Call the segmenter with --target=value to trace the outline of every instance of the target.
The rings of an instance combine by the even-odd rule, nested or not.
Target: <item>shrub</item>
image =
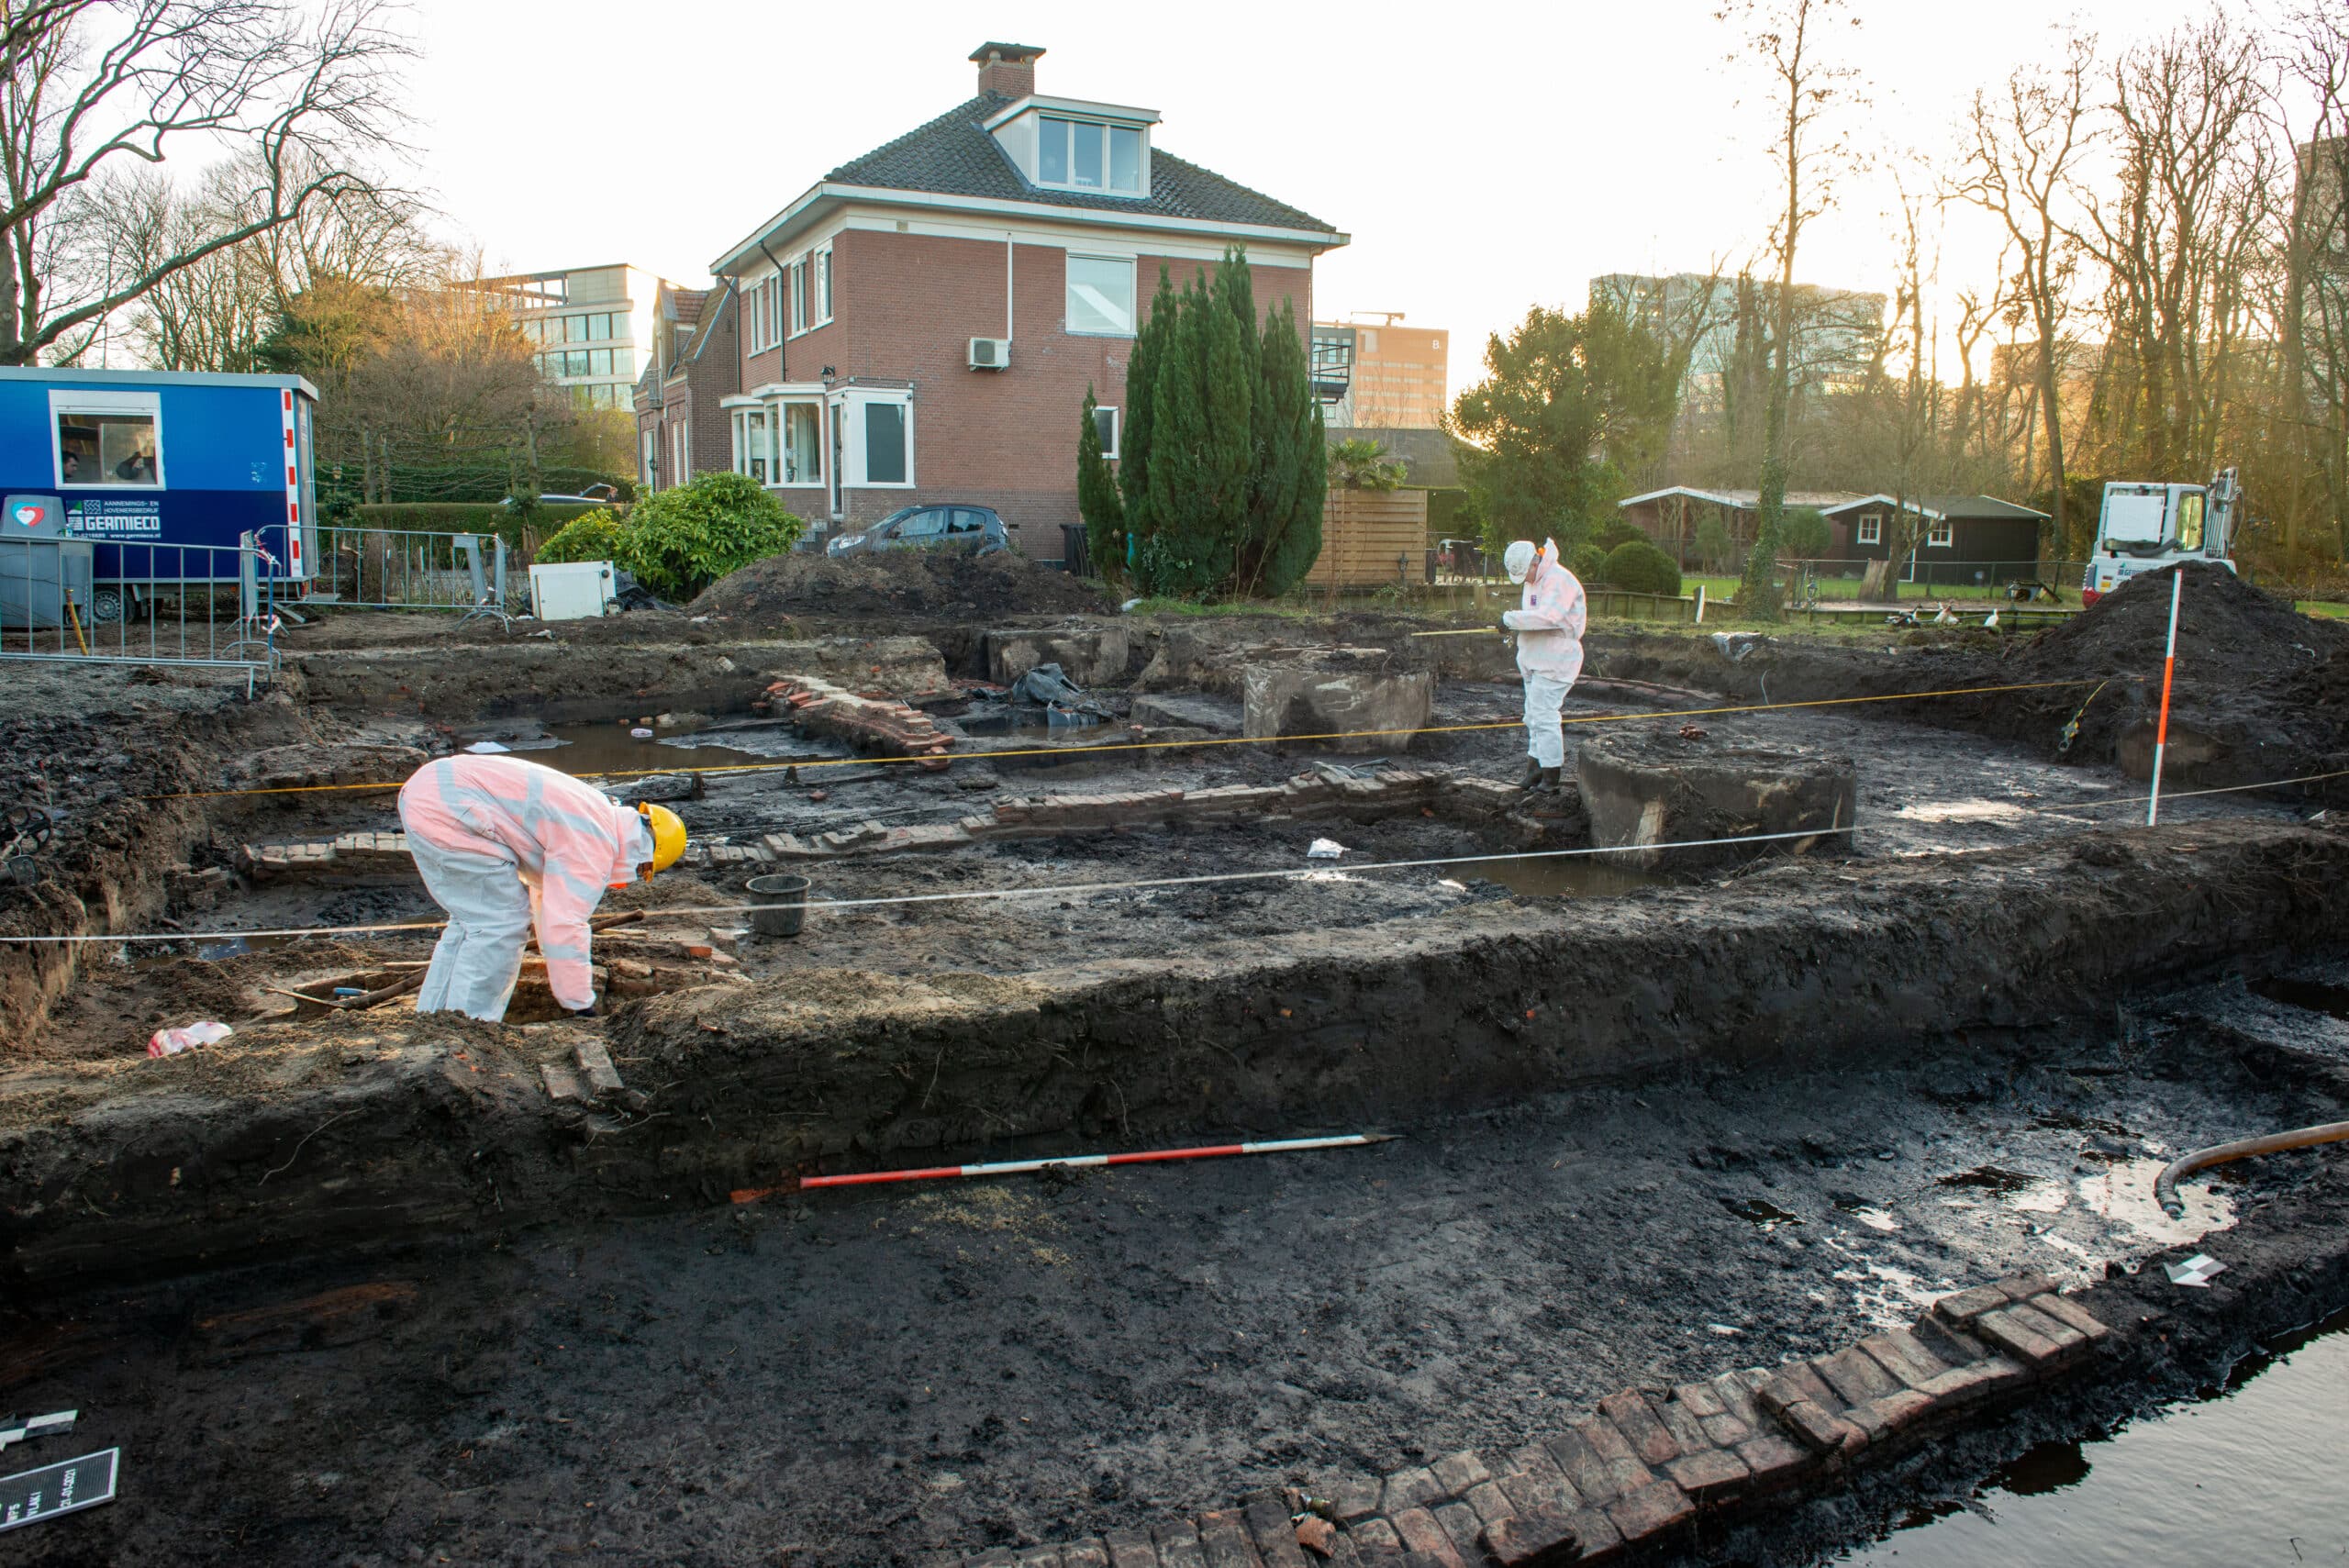
[[[757,561],[787,551],[805,531],[804,520],[791,514],[753,478],[731,472],[703,473],[683,486],[660,492],[634,505],[618,538],[622,562],[644,587],[662,598],[681,602],[691,599],[715,581]]]
[[[1718,515],[1709,515],[1698,525],[1693,539],[1698,557],[1709,572],[1724,573],[1732,563],[1735,547],[1724,524]]]
[[[1568,552],[1566,562],[1568,568],[1578,580],[1587,584],[1604,582],[1608,556],[1606,550],[1597,544],[1587,543],[1575,547]]]
[[[1677,596],[1681,590],[1681,571],[1668,555],[1653,543],[1641,539],[1620,545],[1607,555],[1602,578],[1609,585],[1628,591]]]
[[[1610,552],[1623,544],[1646,538],[1639,528],[1620,517],[1611,519],[1595,533],[1592,542],[1603,552]]]
[[[1817,560],[1826,555],[1832,543],[1831,528],[1821,510],[1816,507],[1801,506],[1787,509],[1783,526],[1781,554],[1796,560]]]
[[[534,560],[544,564],[610,560],[625,567],[623,556],[625,525],[608,510],[598,509],[573,518],[538,548]]]

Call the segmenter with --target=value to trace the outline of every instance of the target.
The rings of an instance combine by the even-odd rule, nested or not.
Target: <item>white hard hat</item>
[[[1530,572],[1536,557],[1536,547],[1531,540],[1519,539],[1508,544],[1504,555],[1504,566],[1511,583],[1523,583]]]

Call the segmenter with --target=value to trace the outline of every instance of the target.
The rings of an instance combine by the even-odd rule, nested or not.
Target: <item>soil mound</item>
[[[2306,616],[2218,566],[2193,563],[2181,568],[2185,575],[2178,627],[2177,679],[2242,688],[2274,681],[2298,679],[2349,642],[2340,628]],[[2159,674],[2164,656],[2174,573],[2164,572],[2132,579],[2084,613],[2035,639],[2017,662],[2040,679]]]
[[[879,555],[834,559],[813,554],[786,554],[754,563],[714,584],[690,606],[692,613],[764,622],[803,617],[990,617],[1019,615],[1106,613],[1113,607],[1097,589],[1077,577],[1039,566],[1013,551],[978,557],[903,550]]]

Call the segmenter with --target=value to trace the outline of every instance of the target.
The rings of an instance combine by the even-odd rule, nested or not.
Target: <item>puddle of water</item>
[[[2172,1220],[2154,1199],[2152,1187],[2165,1162],[2159,1160],[2141,1159],[2115,1162],[2100,1173],[2076,1178],[2076,1191],[2083,1207],[2163,1248],[2198,1240],[2211,1232],[2232,1228],[2237,1219],[2233,1199],[2199,1177],[2180,1184],[2178,1191],[2187,1209],[2184,1218]]]
[[[1907,819],[1924,822],[2020,821],[2028,815],[2022,808],[2010,803],[1979,799],[1962,801],[1918,804],[1900,806],[1891,815]]]
[[[574,775],[629,771],[724,766],[735,762],[753,763],[774,760],[776,756],[811,755],[802,739],[785,727],[773,731],[726,732],[729,743],[706,742],[690,731],[665,731],[644,740],[631,737],[629,723],[584,723],[546,726],[548,735],[562,744],[547,750],[531,749],[529,759]],[[771,735],[788,742],[789,750],[782,752],[748,749],[752,735],[763,740]]]
[[[2349,1020],[2349,988],[2319,983],[2279,977],[2272,977],[2254,984],[2249,987],[2254,994],[2270,1000],[2327,1015],[2337,1019]]]
[[[1535,859],[1466,859],[1433,868],[1440,878],[1464,884],[1477,877],[1500,885],[1520,895],[1597,897],[1611,896],[1662,884],[1665,879],[1644,873],[1599,856],[1550,856]]]
[[[1722,1197],[1720,1201],[1730,1213],[1753,1224],[1765,1232],[1770,1232],[1784,1225],[1800,1226],[1803,1222],[1798,1215],[1760,1199]]]
[[[125,948],[123,960],[135,967],[149,967],[177,962],[189,958],[204,962],[223,962],[255,952],[277,951],[295,939],[284,936],[258,935],[251,937],[232,937],[197,941],[192,953],[179,947],[162,948],[143,944],[136,949]]]
[[[2340,1485],[2340,1390],[2349,1384],[2349,1313],[2343,1313],[2237,1367],[2223,1389],[2108,1436],[2081,1443],[2039,1445],[1991,1478],[1967,1500],[1920,1510],[1885,1540],[1837,1560],[1850,1568],[1967,1568],[1993,1562],[2012,1568],[2200,1568],[2206,1564],[2340,1562],[2349,1557],[2349,1488]]]

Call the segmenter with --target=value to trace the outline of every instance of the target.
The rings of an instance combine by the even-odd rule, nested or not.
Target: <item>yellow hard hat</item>
[[[668,868],[679,859],[687,846],[688,837],[686,828],[677,815],[663,806],[640,802],[638,808],[645,820],[652,839],[653,853],[650,867],[643,874],[648,880],[652,873]]]

